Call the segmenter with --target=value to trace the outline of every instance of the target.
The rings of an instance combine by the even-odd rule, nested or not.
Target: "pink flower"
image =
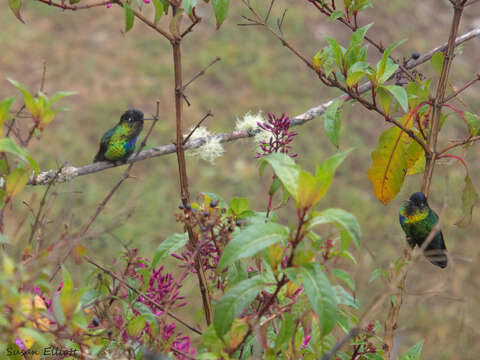
[[[144,3],[149,4],[150,2],[150,0],[143,0]]]
[[[107,8],[111,8],[112,7],[112,3],[108,3],[106,6]]]

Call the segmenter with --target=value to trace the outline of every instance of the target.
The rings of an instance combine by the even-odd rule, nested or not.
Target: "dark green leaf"
[[[286,344],[290,340],[293,335],[295,328],[294,322],[292,314],[286,312],[283,316],[284,318],[281,324],[280,329],[277,336],[276,335],[275,344],[275,349],[280,349],[282,345]]]
[[[316,262],[315,264],[308,264],[304,265],[298,269],[298,272],[301,276],[305,291],[314,311],[317,315],[321,326],[321,333],[323,337],[329,334],[332,330],[336,323],[337,305],[336,294],[328,279]]]
[[[217,272],[221,272],[224,268],[238,260],[247,257],[252,256],[256,254],[267,247],[287,238],[288,232],[284,226],[274,223],[257,223],[246,227],[235,237],[227,244],[217,266]]]
[[[370,23],[370,24],[364,26],[356,30],[351,36],[350,41],[350,46],[348,47],[360,47],[363,42],[365,35],[368,30],[373,24],[374,23]]]
[[[354,281],[350,276],[350,275],[343,270],[342,269],[334,268],[333,270],[332,268],[332,272],[335,277],[345,283],[351,290],[355,290],[355,285]]]
[[[344,210],[336,208],[331,208],[321,212],[310,221],[310,227],[322,224],[328,223],[332,223],[337,224],[347,231],[357,247],[361,247],[361,233],[360,226],[354,215],[349,213]]]
[[[325,112],[324,117],[324,126],[327,136],[333,145],[338,148],[339,146],[339,134],[341,122],[341,111],[338,111],[338,109],[343,102],[343,100],[336,100],[329,106]]]
[[[255,299],[258,293],[262,290],[264,283],[261,276],[256,276],[246,280],[242,281],[229,290],[218,302],[215,307],[214,318],[214,325],[216,332],[219,337],[223,337],[229,330],[235,318],[242,313],[247,306]]]

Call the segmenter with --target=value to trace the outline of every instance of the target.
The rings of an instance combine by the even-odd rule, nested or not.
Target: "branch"
[[[456,39],[463,11],[463,5],[454,6],[454,13],[450,29],[449,38],[441,73],[439,80],[435,97],[433,100],[433,109],[431,121],[430,130],[427,141],[428,148],[429,152],[426,155],[426,166],[421,190],[425,195],[428,198],[430,187],[432,181],[435,164],[438,138],[438,134],[440,129],[440,117],[443,103],[445,99],[446,89],[450,72],[451,65],[453,61],[455,46],[456,48]]]
[[[66,166],[59,175],[56,182],[66,182],[71,180],[76,177],[87,175],[106,170],[118,166],[110,162],[98,162],[80,167]],[[195,149],[203,145],[212,138],[219,138],[221,144],[255,136],[257,131],[235,131],[228,133],[223,133],[197,139],[187,142],[184,147],[185,150]],[[303,113],[298,115],[291,119],[291,126],[300,126],[324,114],[327,108],[336,100],[345,100],[349,97],[346,95],[342,95],[310,109]],[[176,152],[174,143],[155,147],[148,150],[141,151],[136,158],[132,157],[128,159],[127,164],[137,161],[145,160],[150,158],[168,155]],[[435,53],[446,49],[447,43],[435,48],[421,56],[416,60],[411,59],[406,65],[406,69],[412,69],[430,60]],[[32,176],[28,185],[47,185],[55,175],[58,170],[49,170],[41,172],[38,176]],[[480,36],[480,26],[456,38],[456,46],[457,46],[467,41]],[[365,93],[371,89],[371,83],[365,83],[359,87],[359,94]],[[459,146],[469,142],[469,140],[463,140],[458,142]]]

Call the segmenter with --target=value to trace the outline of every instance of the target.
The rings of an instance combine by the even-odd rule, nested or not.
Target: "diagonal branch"
[[[58,176],[57,182],[64,182],[69,181],[76,177],[87,175],[106,170],[118,166],[109,162],[99,162],[79,167],[66,166]],[[219,138],[221,143],[230,142],[246,138],[252,137],[257,133],[254,131],[234,131],[229,133],[223,133],[210,136],[189,141],[185,144],[184,149],[188,150],[197,148],[203,145],[213,137]],[[334,101],[347,99],[348,95],[342,95],[310,109],[305,112],[294,117],[291,121],[291,126],[300,126],[324,114],[326,110]],[[154,147],[140,152],[135,159],[133,155],[126,163],[130,163],[175,153],[176,149],[174,144],[168,144]],[[420,56],[417,60],[411,59],[406,65],[406,69],[412,69],[430,60],[435,53],[444,51],[447,47],[447,42]],[[56,174],[57,170],[49,170],[41,172],[38,176],[32,176],[29,182],[30,185],[47,185]],[[480,36],[480,27],[477,27],[472,30],[456,38],[456,46],[472,39]],[[359,86],[359,94],[365,93],[371,89],[370,82]]]

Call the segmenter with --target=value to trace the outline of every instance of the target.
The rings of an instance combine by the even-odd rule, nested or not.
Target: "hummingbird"
[[[144,118],[144,114],[138,110],[133,108],[126,111],[121,117],[119,123],[109,130],[105,132],[101,139],[100,147],[93,161],[93,162],[106,161],[116,162],[119,161],[125,162],[134,151],[137,139],[143,128]]]
[[[417,192],[412,194],[408,200],[401,205],[399,213],[399,218],[400,224],[407,237],[408,243],[413,249],[417,244],[420,248],[438,221],[438,216],[429,206],[425,195],[421,192]],[[424,254],[431,263],[442,268],[447,266],[446,248],[442,232],[438,231],[431,240],[424,250]]]

